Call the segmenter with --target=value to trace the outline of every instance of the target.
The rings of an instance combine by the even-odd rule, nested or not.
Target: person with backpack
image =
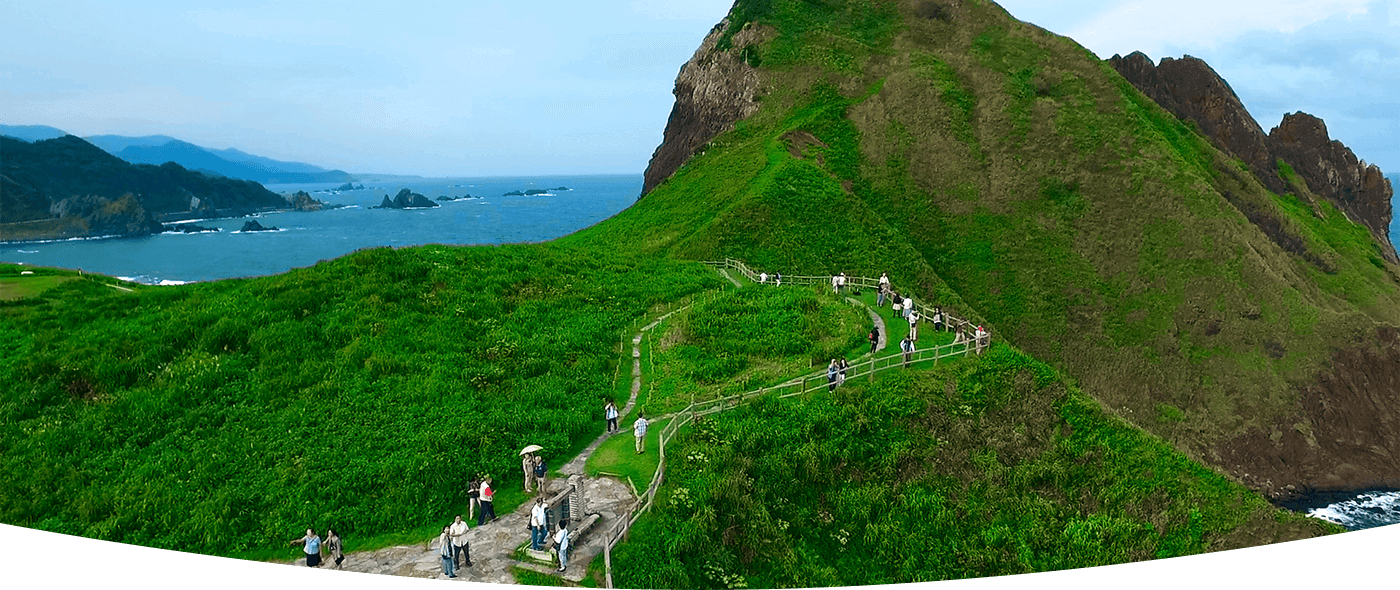
[[[547,466],[541,455],[534,455],[533,475],[539,487],[539,492],[543,495],[548,492],[548,471]]]
[[[454,563],[454,550],[451,541],[450,526],[444,526],[441,534],[438,540],[439,545],[438,549],[441,560],[443,573],[449,578],[456,578]]]

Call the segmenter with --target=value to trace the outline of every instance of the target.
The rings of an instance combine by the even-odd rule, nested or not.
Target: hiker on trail
[[[974,336],[976,340],[976,351],[978,355],[981,355],[983,350],[985,347],[989,334],[980,324],[976,329]]]
[[[329,554],[329,558],[333,561],[337,569],[341,569],[344,558],[342,541],[338,534],[332,529],[328,529],[325,545]]]
[[[645,445],[645,439],[648,423],[643,414],[639,409],[638,414],[638,418],[634,423],[633,429],[634,431],[636,454],[640,454],[644,453]]]
[[[534,475],[534,468],[533,454],[527,453],[522,456],[522,468],[524,480],[524,491],[528,494],[532,492],[533,485],[535,480]]]
[[[320,547],[322,540],[312,529],[308,528],[304,537],[290,541],[290,545],[302,545],[306,558],[306,563],[307,567],[318,567],[321,561],[320,554]]]
[[[760,284],[766,284],[769,276],[766,272],[762,272],[764,273],[760,273]]]
[[[619,414],[618,410],[613,400],[609,399],[605,406],[605,416],[607,423],[607,433],[614,433],[618,431],[618,427],[617,423]]]
[[[909,326],[909,336],[911,340],[917,341],[918,337],[918,331],[917,333],[919,317],[920,317],[916,309],[907,315]]]
[[[877,294],[877,307],[884,305],[885,298],[890,291],[890,282],[887,273],[882,273],[878,281]]]
[[[443,572],[448,578],[456,578],[453,557],[453,548],[451,543],[450,526],[444,526],[441,534],[438,540],[438,549],[441,560]]]
[[[831,282],[834,294],[839,295],[840,291],[840,279],[839,275],[832,275]]]
[[[480,488],[480,499],[481,511],[478,522],[478,526],[482,526],[490,522],[495,519],[494,504],[493,506],[494,491],[490,486],[492,479],[490,476],[485,476],[482,481]]]
[[[829,392],[834,392],[837,386],[837,381],[839,373],[839,369],[835,358],[833,358],[828,366],[827,373]]]
[[[569,547],[569,533],[567,529],[567,521],[561,521],[559,524],[559,529],[554,538],[557,548],[560,563],[559,572],[564,572],[567,567],[567,558]]]
[[[534,476],[539,486],[539,491],[542,495],[548,492],[548,469],[546,464],[541,455],[535,455],[532,467]]]
[[[969,342],[969,339],[965,331],[964,327],[961,326],[956,330],[954,339],[953,344],[965,344]],[[966,345],[964,350],[966,352]]]
[[[781,273],[775,273],[775,286],[781,286],[781,277],[782,279]]]
[[[838,386],[843,385],[846,379],[849,365],[846,359],[843,358],[839,360],[838,367]]]
[[[891,292],[892,310],[892,318],[897,318],[900,316],[903,304],[903,299],[896,293]]]
[[[935,308],[931,318],[935,331],[940,332],[945,331],[944,320],[944,315],[939,306],[935,306]]]
[[[843,271],[839,276],[840,280],[838,293],[845,292],[848,280],[848,278]]]
[[[469,528],[467,524],[459,514],[450,526],[449,531],[450,540],[453,551],[453,562],[455,566],[459,560],[463,562],[467,568],[471,566],[469,542],[466,536]]]
[[[913,354],[915,350],[914,342],[907,336],[900,342],[900,348],[904,355],[903,360],[903,366],[907,368],[912,359]]]
[[[868,335],[868,340],[870,344],[870,354],[874,354],[877,348],[879,339],[879,330],[878,326],[874,326]]]
[[[468,487],[469,505],[469,510],[468,519],[475,518],[476,511],[479,507],[480,482],[478,478],[474,478],[469,481]]]
[[[543,496],[537,496],[535,504],[531,507],[531,514],[529,524],[531,535],[531,548],[536,551],[541,551],[547,536],[547,512],[544,504],[544,500]]]
[[[903,307],[903,314],[906,320],[915,309],[914,300],[910,297],[906,297],[904,301],[905,305]]]

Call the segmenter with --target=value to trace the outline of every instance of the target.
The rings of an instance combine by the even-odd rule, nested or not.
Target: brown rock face
[[[1395,411],[1394,392],[1400,391],[1400,329],[1384,327],[1377,329],[1372,342],[1333,352],[1331,372],[1319,375],[1314,383],[1302,388],[1298,414],[1277,419],[1266,431],[1261,429],[1216,446],[1215,451],[1223,465],[1249,485],[1279,500],[1311,491],[1341,491],[1400,487],[1400,440],[1394,434],[1400,431],[1400,414]],[[1372,334],[1364,334],[1357,337],[1364,342]]]
[[[1367,227],[1381,246],[1382,255],[1393,262],[1400,262],[1388,233],[1391,217],[1392,187],[1378,167],[1360,162],[1353,152],[1342,143],[1328,138],[1324,121],[1303,113],[1290,114],[1266,136],[1228,84],[1205,61],[1189,56],[1180,59],[1164,58],[1156,67],[1146,55],[1136,52],[1126,57],[1113,56],[1109,62],[1125,79],[1158,104],[1184,121],[1193,121],[1218,148],[1243,160],[1266,188],[1280,194],[1289,190],[1275,167],[1279,158],[1289,164],[1315,194],[1332,202],[1354,221]]]
[[[1339,141],[1330,139],[1324,122],[1319,118],[1301,112],[1285,115],[1280,125],[1272,130],[1269,136],[1274,152],[1291,166],[1307,183],[1310,190],[1334,203],[1354,221],[1367,227],[1375,238],[1384,246],[1383,251],[1392,261],[1396,260],[1395,248],[1389,239],[1388,230],[1392,218],[1391,201],[1393,191],[1390,183],[1378,167],[1359,160],[1353,152]]]
[[[643,196],[667,179],[704,145],[718,135],[733,128],[734,123],[756,112],[759,106],[754,99],[760,81],[757,71],[744,60],[741,49],[758,41],[758,32],[752,25],[734,35],[730,49],[718,50],[717,44],[728,25],[727,19],[713,29],[690,60],[682,67],[673,92],[676,100],[666,126],[662,142],[654,152],[644,176]]]
[[[1116,55],[1109,61],[1121,75],[1146,95],[1182,120],[1195,122],[1204,134],[1221,149],[1243,160],[1267,188],[1277,193],[1286,192],[1286,185],[1277,173],[1274,159],[1268,144],[1268,138],[1261,127],[1249,113],[1230,86],[1204,61],[1188,55],[1181,59],[1163,58],[1155,68],[1150,59],[1139,51],[1125,58]]]

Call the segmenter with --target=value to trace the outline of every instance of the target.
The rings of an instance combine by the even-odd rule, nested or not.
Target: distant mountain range
[[[99,135],[85,138],[88,142],[117,157],[134,164],[159,164],[174,162],[188,169],[267,184],[288,183],[333,182],[339,183],[357,180],[353,175],[340,170],[329,170],[306,163],[280,161],[251,154],[233,148],[220,150],[203,147],[164,135],[133,137],[114,135]],[[53,127],[35,125],[25,126],[0,125],[0,134],[31,142],[62,137],[68,134]]]

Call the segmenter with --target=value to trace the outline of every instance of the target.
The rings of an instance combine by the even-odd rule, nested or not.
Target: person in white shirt
[[[567,566],[567,558],[569,546],[569,535],[566,522],[560,521],[559,529],[554,538],[557,548],[560,564],[558,571],[562,572],[566,570]]]
[[[634,429],[635,445],[637,454],[644,454],[645,442],[645,438],[648,425],[648,421],[644,418],[643,413],[639,410],[638,418],[634,424]]]
[[[984,330],[982,326],[977,326],[974,337],[975,337],[977,350],[976,351],[979,356],[982,352],[987,342],[988,332]]]
[[[768,279],[768,274],[765,272],[761,273],[760,274],[760,284],[766,284],[766,283]]]
[[[832,275],[831,282],[834,294],[839,294],[840,290],[840,277],[837,275]]]
[[[449,528],[450,541],[453,548],[453,561],[454,565],[458,563],[460,557],[465,557],[460,561],[464,561],[466,567],[471,567],[471,563],[469,549],[469,543],[466,537],[469,527],[459,514]]]
[[[918,328],[919,314],[916,309],[909,313],[907,317],[909,325],[909,338],[912,340],[917,341],[918,337]]]
[[[537,496],[536,502],[532,508],[529,525],[531,530],[531,545],[532,549],[537,551],[541,550],[545,542],[547,535],[547,513],[542,496]]]
[[[877,307],[883,306],[886,296],[890,289],[890,282],[886,273],[882,273],[877,286]]]

